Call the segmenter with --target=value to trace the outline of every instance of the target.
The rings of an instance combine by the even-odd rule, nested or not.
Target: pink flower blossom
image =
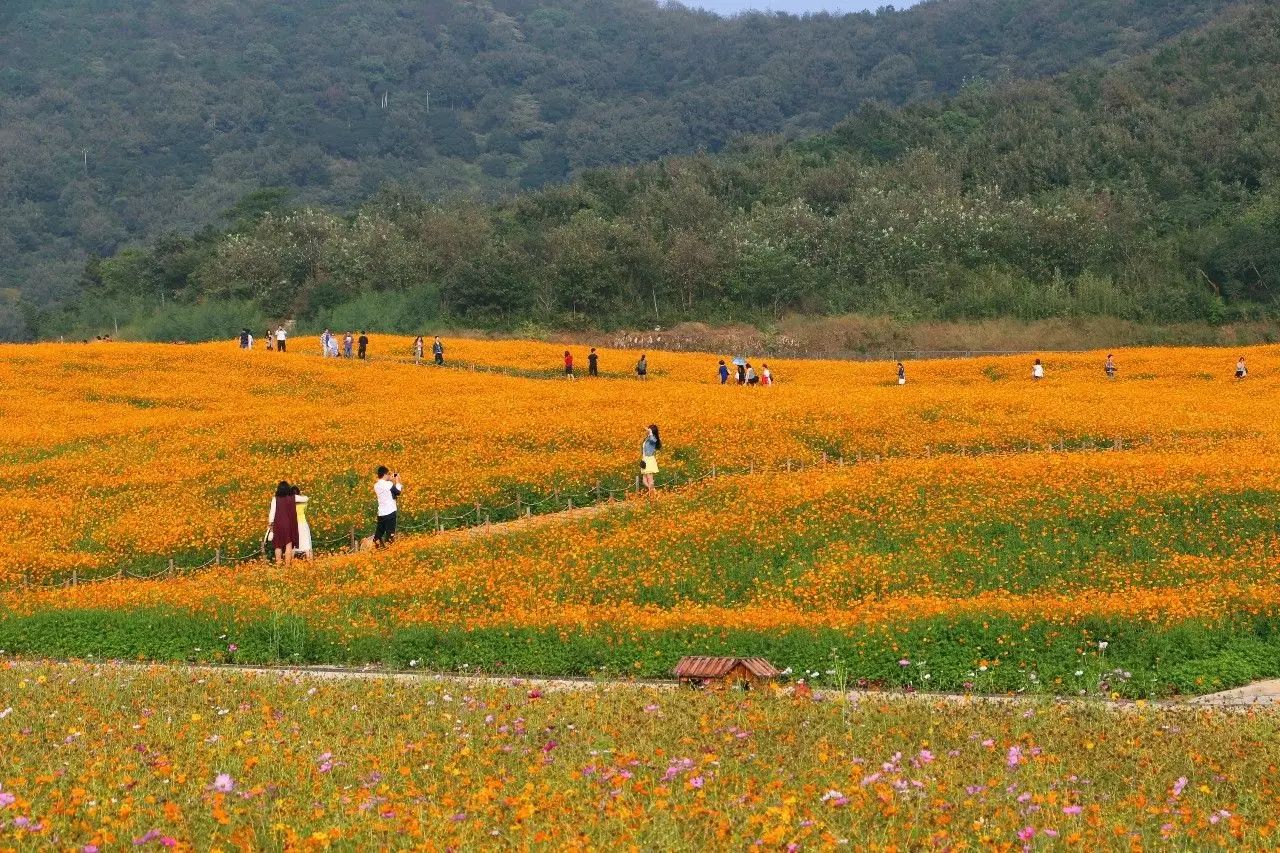
[[[1032,839],[1035,834],[1035,829],[1029,825],[1018,831],[1017,837],[1024,842]]]
[[[1179,798],[1185,787],[1188,782],[1187,777],[1181,776],[1175,782],[1172,791],[1172,798],[1175,799]]]
[[[1010,767],[1015,767],[1022,761],[1022,752],[1019,746],[1015,745],[1009,747],[1007,755],[1007,765]]]
[[[699,789],[703,788],[705,783],[704,778],[700,775],[692,777],[689,781],[689,783],[692,788]]]
[[[1064,806],[1062,812],[1067,815],[1073,816],[1081,814],[1083,810],[1081,806],[1077,805]]]
[[[235,784],[233,779],[229,773],[218,773],[212,785],[212,789],[217,792],[228,793],[234,790]]]

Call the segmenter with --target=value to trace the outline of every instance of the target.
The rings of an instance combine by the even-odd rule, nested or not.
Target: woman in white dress
[[[311,531],[306,516],[306,510],[309,498],[301,493],[300,487],[294,485],[293,489],[298,525],[298,538],[299,542],[296,553],[310,561],[314,557]]]

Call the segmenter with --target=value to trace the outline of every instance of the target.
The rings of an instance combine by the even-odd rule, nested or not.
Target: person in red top
[[[299,545],[300,534],[295,499],[292,488],[286,481],[280,481],[269,511],[269,537],[273,544],[276,564],[283,562],[286,568],[291,565],[295,550]]]
[[[573,357],[570,351],[565,351],[564,356],[564,370],[566,378],[573,380],[574,376]]]

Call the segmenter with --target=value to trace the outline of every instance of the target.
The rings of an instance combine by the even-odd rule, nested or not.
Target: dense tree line
[[[827,134],[796,142],[759,138],[727,152],[588,171],[569,184],[527,192],[497,204],[433,202],[405,189],[384,188],[352,215],[289,205],[283,193],[259,193],[232,211],[228,229],[166,240],[88,266],[82,312],[126,314],[164,298],[186,306],[189,318],[249,305],[263,317],[293,316],[319,324],[409,329],[443,321],[512,325],[529,318],[556,325],[668,323],[687,318],[752,320],[788,312],[866,312],[925,318],[1098,314],[1150,321],[1221,320],[1266,316],[1280,307],[1280,73],[1280,9],[1262,2],[1229,10],[1215,25],[1110,70],[1079,70],[1050,81],[971,85],[952,98],[900,109],[866,107]],[[80,321],[75,314],[51,319],[49,328]],[[171,334],[198,335],[199,329],[180,327]]]
[[[750,15],[729,19],[644,0],[148,0],[117,4],[87,0],[12,0],[0,5],[0,259],[0,335],[16,333],[19,289],[28,306],[47,306],[74,297],[86,255],[109,256],[136,241],[217,224],[219,212],[259,186],[286,187],[294,202],[351,211],[389,181],[435,201],[462,194],[483,198],[563,180],[591,168],[722,148],[739,135],[781,133],[793,138],[826,129],[867,100],[900,105],[956,91],[967,81],[1040,76],[1090,61],[1114,63],[1208,20],[1231,0],[929,0],[908,10],[844,16]]]

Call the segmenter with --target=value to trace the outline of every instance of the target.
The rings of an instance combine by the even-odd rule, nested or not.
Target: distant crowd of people
[[[724,359],[719,359],[716,375],[721,385],[729,385],[731,378],[744,387],[775,385],[775,376],[767,363],[762,363],[758,372],[749,360],[735,357],[730,364]],[[320,337],[321,354],[328,358],[367,359],[370,339],[366,332],[347,332],[340,338],[326,328]],[[282,323],[274,329],[268,329],[265,338],[267,351],[287,352],[288,334]],[[595,347],[591,347],[587,357],[587,375],[594,378],[600,376],[600,355]],[[412,355],[415,365],[425,361],[425,337],[420,335],[413,340]],[[433,364],[444,366],[444,346],[440,336],[435,336],[431,348]],[[570,349],[563,352],[563,374],[568,379],[576,378],[574,357]],[[634,374],[641,380],[648,379],[649,367],[647,353],[642,353],[634,367]],[[1031,380],[1038,382],[1046,379],[1046,368],[1042,358],[1035,358],[1031,370]],[[248,328],[242,328],[239,339],[240,348],[246,350],[254,349],[255,339]],[[1114,354],[1109,353],[1104,363],[1104,374],[1109,379],[1115,379],[1118,373]],[[1237,380],[1247,379],[1248,373],[1245,357],[1239,356],[1234,375]],[[896,361],[896,378],[898,386],[907,384],[906,369],[903,361]],[[104,335],[98,340],[111,340]]]

